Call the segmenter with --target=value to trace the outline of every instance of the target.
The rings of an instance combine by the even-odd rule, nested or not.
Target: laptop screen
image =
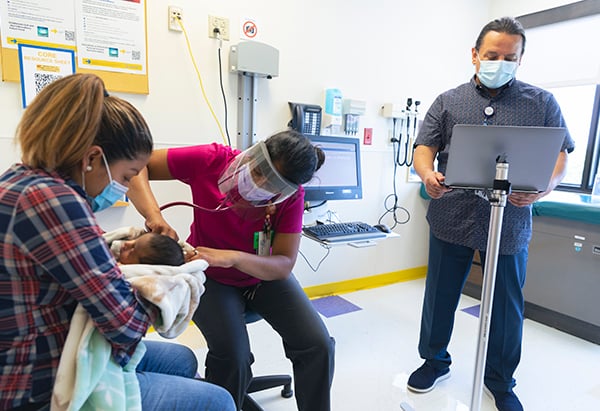
[[[511,184],[512,191],[531,192],[541,192],[546,190],[566,134],[566,129],[558,127],[491,126],[479,125],[459,125],[454,126],[449,148],[448,161],[445,177],[445,185],[454,188],[477,189],[492,189],[496,171],[496,159],[500,156],[505,156],[509,166],[508,179]]]

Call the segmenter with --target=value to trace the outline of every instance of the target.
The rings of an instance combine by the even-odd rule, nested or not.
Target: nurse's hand
[[[242,251],[230,250],[220,250],[216,248],[200,247],[196,247],[197,254],[192,257],[192,261],[193,260],[200,258],[206,261],[210,267],[215,267],[230,268],[234,266],[237,262],[240,254],[243,254]]]
[[[205,247],[196,247],[195,249],[197,253],[190,260],[202,259],[208,262],[209,266],[214,267],[230,268],[234,266],[241,252],[234,250],[224,250]]]
[[[146,219],[145,225],[148,230],[154,233],[166,235],[178,241],[178,236],[176,232],[166,221],[160,213],[154,216]]]

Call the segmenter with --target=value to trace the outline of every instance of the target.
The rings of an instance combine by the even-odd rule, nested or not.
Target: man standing
[[[414,392],[423,393],[432,390],[438,382],[450,376],[451,357],[447,350],[453,328],[454,316],[466,278],[469,272],[475,250],[479,250],[483,261],[485,260],[490,212],[489,202],[472,191],[446,188],[443,184],[453,126],[457,124],[484,124],[522,126],[566,127],[559,106],[550,92],[514,79],[525,48],[525,32],[520,23],[512,18],[505,17],[489,22],[481,31],[472,50],[472,61],[476,73],[470,81],[439,95],[427,113],[416,141],[414,165],[432,199],[427,214],[430,230],[429,260],[420,330],[419,352],[425,363],[412,373],[408,381],[408,388]],[[498,410],[523,410],[522,405],[513,391],[515,385],[514,372],[520,360],[524,304],[522,289],[524,285],[529,243],[532,230],[531,204],[554,189],[566,174],[567,154],[575,148],[568,131],[547,190],[538,194],[513,193],[509,195],[505,210],[501,237],[484,383],[494,398]],[[433,166],[437,156],[438,172]]]

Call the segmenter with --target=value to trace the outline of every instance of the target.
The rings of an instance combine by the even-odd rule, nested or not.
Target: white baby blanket
[[[73,317],[58,368],[51,404],[51,411],[101,410],[112,411],[124,411],[141,410],[141,397],[135,369],[145,352],[145,346],[140,341],[129,363],[123,368],[115,362],[111,355],[111,346],[96,328],[89,316],[82,306],[78,305]],[[120,266],[121,270],[141,298],[141,304],[152,304],[160,310],[154,326],[160,335],[167,338],[174,338],[183,332],[189,323],[203,293],[205,277],[204,270],[209,266],[205,260],[195,260],[180,266],[167,266],[138,264]],[[125,228],[120,231],[128,230],[129,235],[136,235],[135,229]]]

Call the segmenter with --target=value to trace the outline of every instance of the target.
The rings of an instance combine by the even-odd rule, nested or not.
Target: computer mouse
[[[385,224],[381,223],[373,226],[375,228],[382,232],[387,233],[391,233],[391,229]]]

